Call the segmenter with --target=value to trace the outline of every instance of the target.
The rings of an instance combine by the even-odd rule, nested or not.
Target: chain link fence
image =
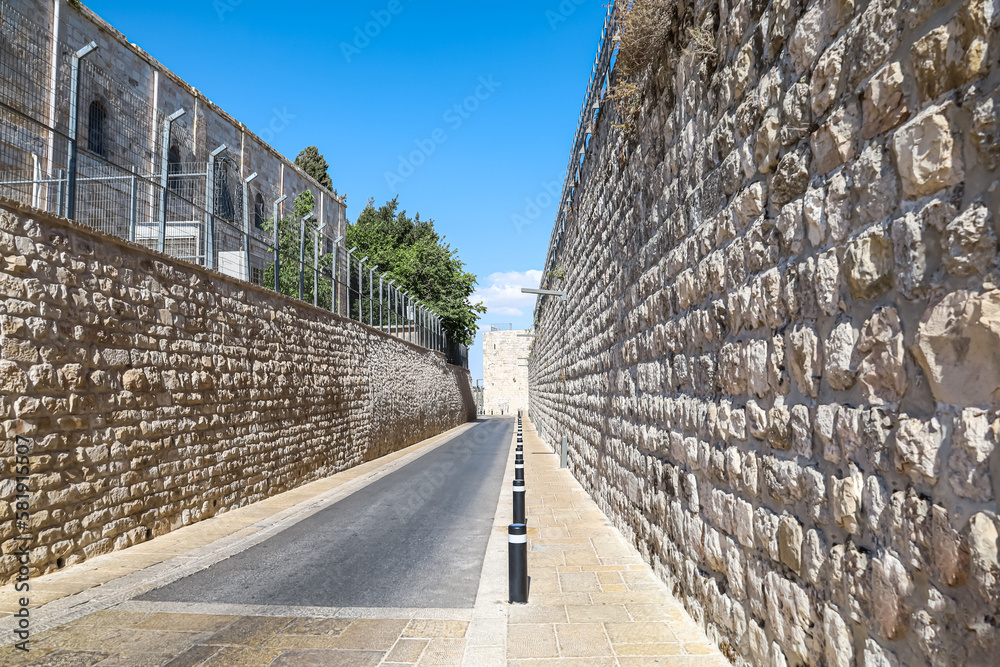
[[[0,0],[0,195],[164,253],[282,293],[371,326],[411,343],[445,353],[451,363],[468,366],[466,346],[449,341],[439,316],[404,291],[354,250],[347,250],[333,234],[346,227],[343,205],[337,202],[333,225],[319,221],[312,192],[286,197],[253,173],[245,175],[239,145],[207,146],[199,150],[195,128],[207,122],[197,107],[164,113],[133,84],[100,66],[97,46],[54,43],[49,28],[32,21]]]

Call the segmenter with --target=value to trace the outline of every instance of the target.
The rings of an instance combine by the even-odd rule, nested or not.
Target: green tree
[[[412,219],[399,209],[398,197],[376,208],[371,199],[354,224],[347,228],[347,247],[358,247],[354,255],[370,257],[366,265],[376,265],[400,286],[429,307],[441,317],[443,328],[451,340],[471,345],[474,339],[480,314],[487,311],[482,302],[473,304],[469,299],[476,287],[476,276],[464,270],[465,265],[458,257],[458,253],[437,234],[433,220],[421,220],[419,213]]]
[[[278,219],[279,259],[279,291],[283,294],[297,298],[299,297],[300,245],[302,240],[302,219],[314,212],[315,198],[311,192],[306,191],[295,197],[291,216]],[[315,285],[313,266],[315,247],[314,222],[306,225],[304,244],[306,265],[304,272],[303,300],[312,304]],[[321,246],[319,262],[320,275],[318,301],[318,305],[329,310],[332,296],[331,279],[332,254],[325,253],[326,248]],[[269,288],[274,287],[274,265],[272,264],[264,270],[263,285]],[[273,235],[274,221],[269,219],[264,221],[264,229],[269,235]]]
[[[329,166],[323,155],[320,154],[316,146],[308,146],[298,154],[294,161],[295,165],[299,167],[309,175],[313,177],[318,183],[329,190],[333,191],[333,185],[332,180],[328,173]]]

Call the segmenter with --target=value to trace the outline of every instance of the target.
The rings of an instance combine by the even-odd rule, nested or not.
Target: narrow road
[[[440,447],[267,540],[202,571],[136,598],[149,601],[319,606],[471,608],[474,604],[513,430],[513,419],[487,419]]]

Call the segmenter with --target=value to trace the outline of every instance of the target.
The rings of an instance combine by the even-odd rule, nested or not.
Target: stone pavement
[[[259,541],[442,444],[468,425],[352,470],[174,532],[137,547],[107,555],[32,582],[32,597],[45,604],[32,610],[32,651],[27,656],[9,646],[0,650],[0,665],[68,666],[226,666],[456,665],[619,666],[672,665],[721,667],[728,664],[567,471],[558,469],[558,457],[548,450],[525,421],[525,453],[528,500],[530,598],[527,606],[506,603],[506,527],[510,520],[513,442],[474,609],[326,608],[144,602],[131,598]],[[2,588],[2,612],[9,614],[16,596],[10,587]],[[10,616],[2,620],[4,642],[10,637]]]

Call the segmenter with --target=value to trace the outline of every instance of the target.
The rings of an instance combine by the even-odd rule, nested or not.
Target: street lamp
[[[560,296],[563,301],[567,301],[567,296],[566,291],[541,289],[527,288],[521,288],[521,293],[543,295]]]
[[[216,161],[221,154],[228,149],[223,143],[209,154],[206,175],[206,192],[205,196],[206,204],[205,262],[205,266],[210,269],[216,269],[215,246],[215,185]],[[130,240],[135,242],[136,199],[132,198]],[[137,182],[133,176],[133,187],[137,187]]]
[[[244,278],[247,282],[251,282],[250,251],[251,247],[250,238],[249,188],[250,183],[258,177],[258,173],[254,172],[242,181],[243,212],[244,270]]]
[[[167,148],[170,144],[170,139],[173,123],[187,112],[183,109],[179,109],[164,119],[163,136],[162,144],[163,148],[161,163],[161,204],[159,212],[158,241],[157,250],[161,253],[165,252],[166,226],[166,219],[168,203],[169,185],[169,152]],[[75,205],[75,195],[71,200],[71,205]]]

